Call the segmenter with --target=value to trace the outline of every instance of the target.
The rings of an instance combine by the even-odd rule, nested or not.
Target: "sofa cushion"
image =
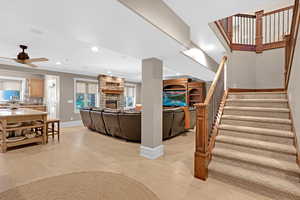
[[[192,107],[189,109],[190,113],[190,128],[193,129],[195,128],[196,122],[196,108],[192,108]]]
[[[119,119],[118,113],[108,112],[102,112],[103,119],[106,129],[108,135],[111,135],[117,137],[122,137],[120,128]]]
[[[122,133],[122,137],[127,140],[131,141],[140,142],[141,140],[141,113],[139,112],[125,112],[119,114],[120,128]]]
[[[174,118],[174,110],[172,109],[167,109],[163,111],[163,138],[164,140],[169,138],[173,135],[171,135],[172,131],[172,129]]]
[[[86,127],[90,129],[95,130],[90,114],[90,110],[85,109],[81,109],[80,112],[81,118],[84,125]]]
[[[103,134],[107,134],[106,128],[103,120],[102,112],[96,111],[91,111],[90,114],[93,121],[94,125],[96,131]]]
[[[101,112],[105,109],[99,107],[94,107],[90,109],[93,111],[99,111]]]
[[[120,109],[116,109],[104,108],[104,110],[103,111],[107,113],[119,113],[122,111]]]
[[[175,136],[183,132],[185,132],[185,116],[184,111],[180,108],[174,110],[174,119],[172,129],[171,136]]]

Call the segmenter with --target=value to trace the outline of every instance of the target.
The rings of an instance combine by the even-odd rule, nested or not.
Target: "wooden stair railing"
[[[219,115],[219,108],[221,103],[224,96],[224,74],[225,66],[227,59],[226,55],[222,60],[220,64],[214,80],[211,85],[209,91],[207,95],[204,103],[195,104],[197,112],[196,131],[196,145],[194,159],[194,176],[202,180],[206,180],[208,176],[208,166],[211,155],[211,148],[213,140],[212,139],[212,133],[214,129],[214,125],[218,115]]]
[[[299,5],[300,1],[299,0],[295,0],[295,3],[293,13],[291,28],[290,34],[285,37],[285,88],[288,89],[290,77],[291,69],[292,69],[295,51],[298,35],[299,30],[300,18],[300,10]]]
[[[263,51],[278,48],[283,48],[286,44],[285,40],[285,36],[291,34],[291,27],[292,17],[294,6],[287,7],[268,12],[265,13],[263,10],[256,12],[255,15],[243,14],[239,14],[222,19],[215,22],[218,28],[231,50],[246,51],[254,51],[257,53],[262,53]]]

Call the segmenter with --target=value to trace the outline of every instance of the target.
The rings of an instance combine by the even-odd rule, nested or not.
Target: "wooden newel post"
[[[194,176],[202,180],[206,180],[208,176],[208,165],[209,161],[208,144],[208,106],[205,104],[198,104],[197,106],[196,104],[197,111],[196,132],[196,148],[195,152],[194,169]]]
[[[262,10],[260,11],[259,11],[255,13],[256,17],[256,40],[255,38],[256,44],[256,53],[262,53],[263,51],[263,17],[264,11]]]

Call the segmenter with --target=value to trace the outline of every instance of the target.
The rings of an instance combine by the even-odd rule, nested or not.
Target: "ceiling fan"
[[[25,51],[28,47],[24,45],[20,45],[21,50],[22,48],[22,52],[20,52],[17,56],[17,58],[12,58],[0,57],[0,58],[5,59],[12,60],[18,63],[30,66],[31,67],[39,67],[36,65],[32,63],[37,62],[45,62],[49,60],[46,58],[30,58],[26,52]]]

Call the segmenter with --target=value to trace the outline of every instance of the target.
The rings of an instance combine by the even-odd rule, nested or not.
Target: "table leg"
[[[44,126],[43,127],[43,144],[49,143],[48,142],[48,133],[47,120],[47,116],[44,116],[43,119]]]
[[[2,140],[1,149],[2,153],[5,153],[7,149],[6,140],[7,133],[6,131],[6,127],[7,123],[4,119],[4,121],[1,121],[2,127]]]
[[[52,131],[52,140],[54,140],[55,132],[55,123],[53,122],[51,123]]]
[[[57,129],[58,133],[58,141],[60,141],[60,121],[58,121],[57,125],[58,131]]]

